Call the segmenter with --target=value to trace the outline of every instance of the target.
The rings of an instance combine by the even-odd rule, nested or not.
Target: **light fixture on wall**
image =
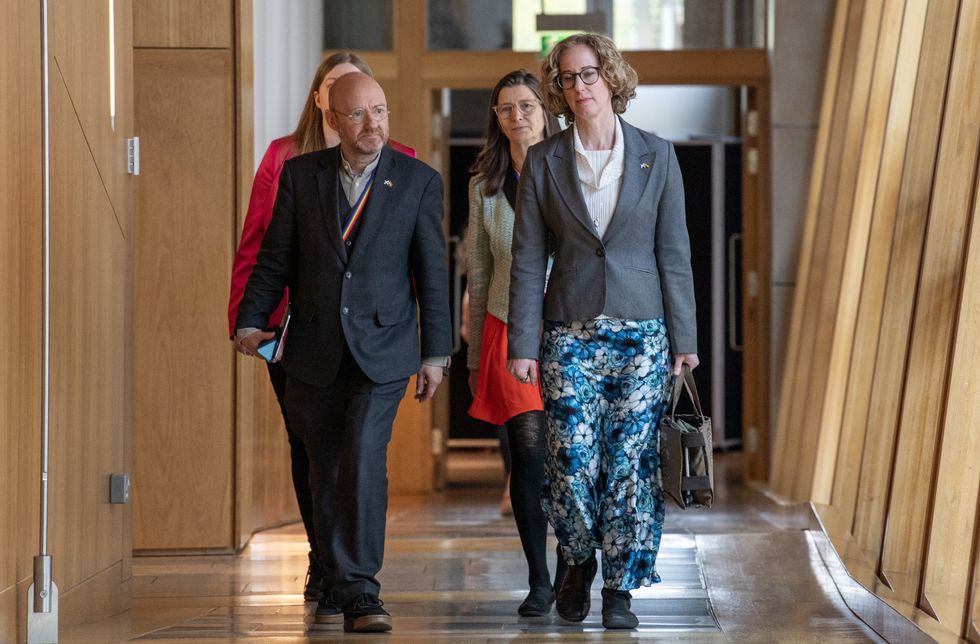
[[[115,99],[115,42],[114,37],[115,33],[114,26],[114,0],[108,0],[109,36],[108,41],[109,45],[109,111],[111,123],[111,128],[115,131],[116,100]]]

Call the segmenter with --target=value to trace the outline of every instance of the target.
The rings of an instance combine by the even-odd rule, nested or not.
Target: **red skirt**
[[[539,385],[523,384],[517,381],[507,370],[507,327],[505,323],[488,312],[485,318],[483,330],[477,391],[469,411],[473,417],[499,426],[516,415],[530,411],[543,411]]]

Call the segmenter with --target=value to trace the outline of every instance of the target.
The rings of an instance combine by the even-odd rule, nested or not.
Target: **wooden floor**
[[[604,632],[598,613],[600,581],[593,588],[593,612],[583,624],[568,624],[554,616],[531,620],[517,618],[516,608],[526,592],[526,571],[512,518],[499,514],[500,488],[468,484],[425,498],[391,499],[385,566],[380,576],[384,604],[393,616],[394,630],[391,634],[346,636],[351,641],[416,642],[483,642],[518,641],[623,642],[664,640],[702,642],[784,642],[883,641],[848,610],[828,569],[827,553],[819,547],[820,531],[802,508],[781,506],[741,483],[738,455],[718,458],[719,500],[712,510],[683,512],[670,506],[658,567],[664,583],[634,592],[634,608],[642,625],[634,632]],[[305,625],[310,608],[301,601],[307,549],[301,527],[294,525],[258,534],[240,556],[137,557],[134,561],[133,607],[126,613],[103,622],[62,629],[61,642],[103,643],[142,640],[157,642],[279,642],[338,641],[346,638],[340,627],[310,632]]]

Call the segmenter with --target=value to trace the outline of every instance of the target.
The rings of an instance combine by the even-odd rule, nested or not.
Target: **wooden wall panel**
[[[250,532],[301,519],[292,484],[289,446],[282,416],[270,382],[265,364],[253,359],[243,358],[254,371],[255,392],[251,401],[255,420],[252,451],[254,455],[253,470],[251,481],[252,489]]]
[[[130,398],[128,361],[131,301],[129,286],[130,230],[132,210],[131,180],[125,173],[125,137],[132,135],[131,53],[131,14],[128,0],[115,2],[116,120],[110,118],[109,16],[107,3],[49,2],[51,122],[51,375],[48,551],[52,555],[54,579],[61,593],[60,623],[69,624],[120,611],[129,604],[129,507],[108,504],[108,473],[129,471]],[[42,360],[42,156],[40,12],[37,2],[8,2],[0,40],[0,116],[0,198],[3,202],[0,301],[8,316],[9,347],[0,358],[0,443],[6,446],[0,462],[0,641],[17,641],[24,637],[32,558],[38,552]]]
[[[867,190],[862,199],[874,194],[874,204],[865,203],[864,208],[873,209],[853,342],[853,351],[850,357],[850,375],[844,395],[841,435],[831,501],[825,521],[834,522],[833,532],[849,535],[854,514],[866,438],[865,427],[877,353],[877,337],[881,330],[881,309],[884,297],[896,221],[898,198],[903,185],[903,172],[911,134],[910,129],[916,85],[919,81],[915,75],[895,71],[917,68],[923,40],[926,4],[917,2],[906,2],[902,25],[892,27],[894,37],[900,33],[902,37],[890,76],[892,85],[887,119],[882,121],[885,125],[877,187],[875,191]],[[871,570],[863,570],[863,574],[870,580]],[[880,446],[870,446],[875,451],[880,450]]]
[[[929,606],[941,623],[962,623],[970,608],[963,600],[964,590],[968,598],[972,582],[971,565],[975,545],[974,540],[963,536],[976,534],[980,521],[977,511],[980,488],[980,467],[976,463],[980,448],[980,431],[963,419],[980,419],[980,381],[977,377],[977,367],[980,363],[980,345],[975,334],[980,327],[980,183],[975,159],[972,213],[966,211],[972,222],[968,235],[958,319],[955,324],[949,384],[944,413],[941,417],[942,426],[938,454],[931,522],[927,527],[927,547],[920,601]],[[973,100],[980,104],[980,96],[974,95]],[[974,82],[975,88],[980,92],[980,82]]]
[[[890,177],[896,179],[903,151],[910,105],[903,110],[893,99],[898,49],[905,7],[905,1],[886,2],[881,9],[868,100],[865,110],[860,149],[850,203],[841,205],[842,210],[851,212],[850,221],[844,236],[847,242],[837,242],[843,253],[840,282],[843,286],[838,292],[836,317],[832,324],[830,349],[828,357],[828,373],[847,371],[852,357],[858,308],[863,292],[862,275],[865,270],[875,202],[883,185],[881,169],[885,157],[893,160]],[[812,496],[814,500],[829,501],[834,487],[834,476],[844,475],[834,465],[841,446],[850,448],[859,440],[854,432],[845,433],[840,430],[846,386],[842,379],[830,378],[822,397],[817,436],[819,436]],[[888,158],[883,153],[886,127],[897,142]],[[898,124],[877,115],[894,115]]]
[[[236,169],[235,176],[236,209],[232,221],[232,237],[236,248],[247,207],[254,171],[254,95],[253,1],[235,0],[233,18],[234,30],[233,39],[234,71]],[[256,427],[252,411],[251,374],[257,372],[254,368],[247,370],[243,367],[244,359],[236,360],[234,375],[235,449],[235,497],[234,501],[235,547],[240,548],[246,545],[254,529],[251,513],[255,504],[252,496],[256,461],[265,457],[264,453],[256,452],[253,438]],[[242,389],[248,389],[247,397],[242,397]],[[247,382],[240,380],[245,374]]]
[[[0,310],[6,311],[6,336],[17,339],[0,352],[0,527],[0,627],[0,642],[16,641],[24,620],[26,601],[17,584],[31,574],[31,557],[36,546],[39,457],[37,448],[40,425],[41,374],[40,363],[41,269],[40,265],[42,177],[41,172],[41,90],[40,12],[35,1],[15,0],[7,3],[0,27],[0,125]]]
[[[431,492],[433,485],[432,424],[433,404],[446,404],[445,398],[438,398],[433,402],[421,404],[414,400],[414,377],[410,383],[395,420],[388,452],[388,467],[389,489],[391,493],[414,494]],[[398,54],[398,81],[386,83],[387,96],[395,96],[395,105],[398,111],[391,125],[393,132],[400,132],[398,139],[415,148],[422,160],[431,160],[433,144],[431,137],[425,136],[432,109],[432,91],[426,91],[422,76],[424,67],[418,64],[425,52],[425,35],[423,30],[400,28],[395,31],[395,49]],[[395,25],[425,24],[425,2],[421,0],[404,0],[395,4],[393,20]],[[405,88],[409,88],[416,100],[405,100]],[[446,392],[440,391],[437,395],[444,396]]]
[[[829,341],[825,334],[835,319],[842,249],[838,241],[844,237],[849,214],[848,199],[853,197],[853,184],[864,121],[864,113],[877,33],[874,20],[864,20],[865,2],[850,2],[841,10],[847,12],[835,104],[832,111],[825,173],[813,215],[822,224],[814,228],[806,251],[810,265],[807,273],[799,276],[798,287],[808,294],[794,311],[794,319],[799,314],[799,322],[791,331],[790,343],[794,360],[813,368],[793,371],[785,396],[788,405],[780,405],[780,426],[804,427],[808,429],[793,436],[794,442],[786,442],[787,434],[777,434],[776,447],[778,469],[774,472],[773,485],[782,493],[796,499],[810,498],[818,440],[816,429],[819,418],[822,389],[813,386],[826,376]],[[880,3],[875,2],[873,8],[880,14]]]
[[[961,7],[944,114],[942,133],[920,275],[894,470],[902,474],[893,478],[881,571],[903,601],[917,602],[925,543],[925,532],[933,500],[937,442],[943,431],[942,410],[950,377],[951,345],[960,297],[966,237],[969,231],[980,120],[980,81],[976,74],[980,61],[980,50],[975,46],[980,34],[980,2],[964,2]],[[979,416],[972,431],[980,432]],[[980,340],[975,333],[972,342]]]
[[[136,48],[230,48],[234,42],[232,0],[134,0],[134,35]]]
[[[52,229],[51,394],[54,404],[51,415],[51,512],[58,520],[51,523],[52,553],[68,549],[72,556],[55,559],[56,579],[66,590],[100,571],[120,556],[122,544],[119,540],[123,506],[108,504],[108,473],[123,470],[122,431],[128,427],[122,395],[125,390],[124,345],[125,329],[124,272],[129,247],[99,177],[98,167],[89,160],[85,134],[68,103],[52,103],[51,137],[58,142],[58,153],[52,160]],[[96,386],[80,387],[78,383],[100,383]]]
[[[233,548],[232,497],[234,476],[233,359],[227,336],[225,310],[232,252],[230,231],[235,207],[232,54],[226,50],[137,49],[135,58],[137,128],[142,137],[143,171],[137,182],[135,244],[135,416],[134,547],[140,549]]]
[[[825,527],[852,575],[940,641],[979,637],[975,627],[980,546],[980,470],[975,463],[980,447],[980,396],[975,371],[980,352],[980,231],[978,200],[980,163],[980,53],[974,45],[980,36],[980,3],[973,1],[852,0],[839,6],[834,39],[841,42],[840,55],[831,57],[823,112],[817,154],[822,166],[814,171],[801,272],[802,289],[795,303],[790,351],[778,429],[779,457],[786,459],[774,468],[773,486],[780,494],[815,501]],[[869,84],[860,82],[868,60],[874,60]],[[840,140],[854,138],[861,142],[856,164],[851,145]],[[816,455],[793,453],[815,443]],[[798,401],[806,393],[820,404]]]
[[[977,547],[980,546],[980,521],[978,521],[974,534],[974,555],[972,565],[973,573],[972,594],[966,629],[967,639],[973,644],[980,644],[980,552],[977,551]],[[980,505],[978,505],[977,511],[977,515],[980,516]]]
[[[867,311],[867,315],[880,315],[880,332],[877,338],[869,337],[863,340],[878,344],[866,419],[858,415],[853,420],[861,426],[878,428],[875,432],[868,431],[865,439],[853,527],[857,548],[877,576],[899,421],[900,401],[903,394],[913,312],[929,204],[932,191],[942,112],[948,74],[928,71],[948,68],[951,54],[958,0],[932,0],[928,6],[924,31],[928,36],[923,42],[916,81],[908,149],[906,153],[883,303],[880,311]]]
[[[128,558],[129,506],[108,504],[108,474],[128,471],[127,447],[131,428],[127,359],[131,300],[128,288],[132,202],[131,180],[125,169],[125,136],[132,136],[132,108],[130,86],[126,79],[132,49],[128,3],[118,2],[115,17],[116,75],[115,120],[111,117],[108,4],[61,1],[50,4],[52,181],[51,194],[51,446],[50,543],[56,580],[59,585],[64,623],[93,617],[81,586],[88,580],[114,569],[104,582],[104,590],[119,595],[102,606],[107,612],[118,611],[128,603],[120,567]]]

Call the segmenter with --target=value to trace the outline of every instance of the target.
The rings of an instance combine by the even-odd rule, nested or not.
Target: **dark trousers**
[[[398,406],[405,393],[408,378],[381,384],[367,378],[346,350],[337,377],[331,385],[321,388],[289,377],[287,381],[285,401],[291,425],[305,444],[309,462],[314,522],[319,560],[324,573],[324,591],[331,594],[334,601],[345,607],[360,593],[379,595],[380,585],[376,578],[383,561],[387,501],[387,448]]]
[[[309,464],[306,447],[302,440],[291,427],[285,406],[285,396],[287,376],[285,370],[280,363],[267,363],[269,376],[283,417],[290,450],[291,469],[292,481],[303,524],[307,535],[311,550],[316,558],[318,550],[316,540],[313,513],[313,504],[309,481]]]

